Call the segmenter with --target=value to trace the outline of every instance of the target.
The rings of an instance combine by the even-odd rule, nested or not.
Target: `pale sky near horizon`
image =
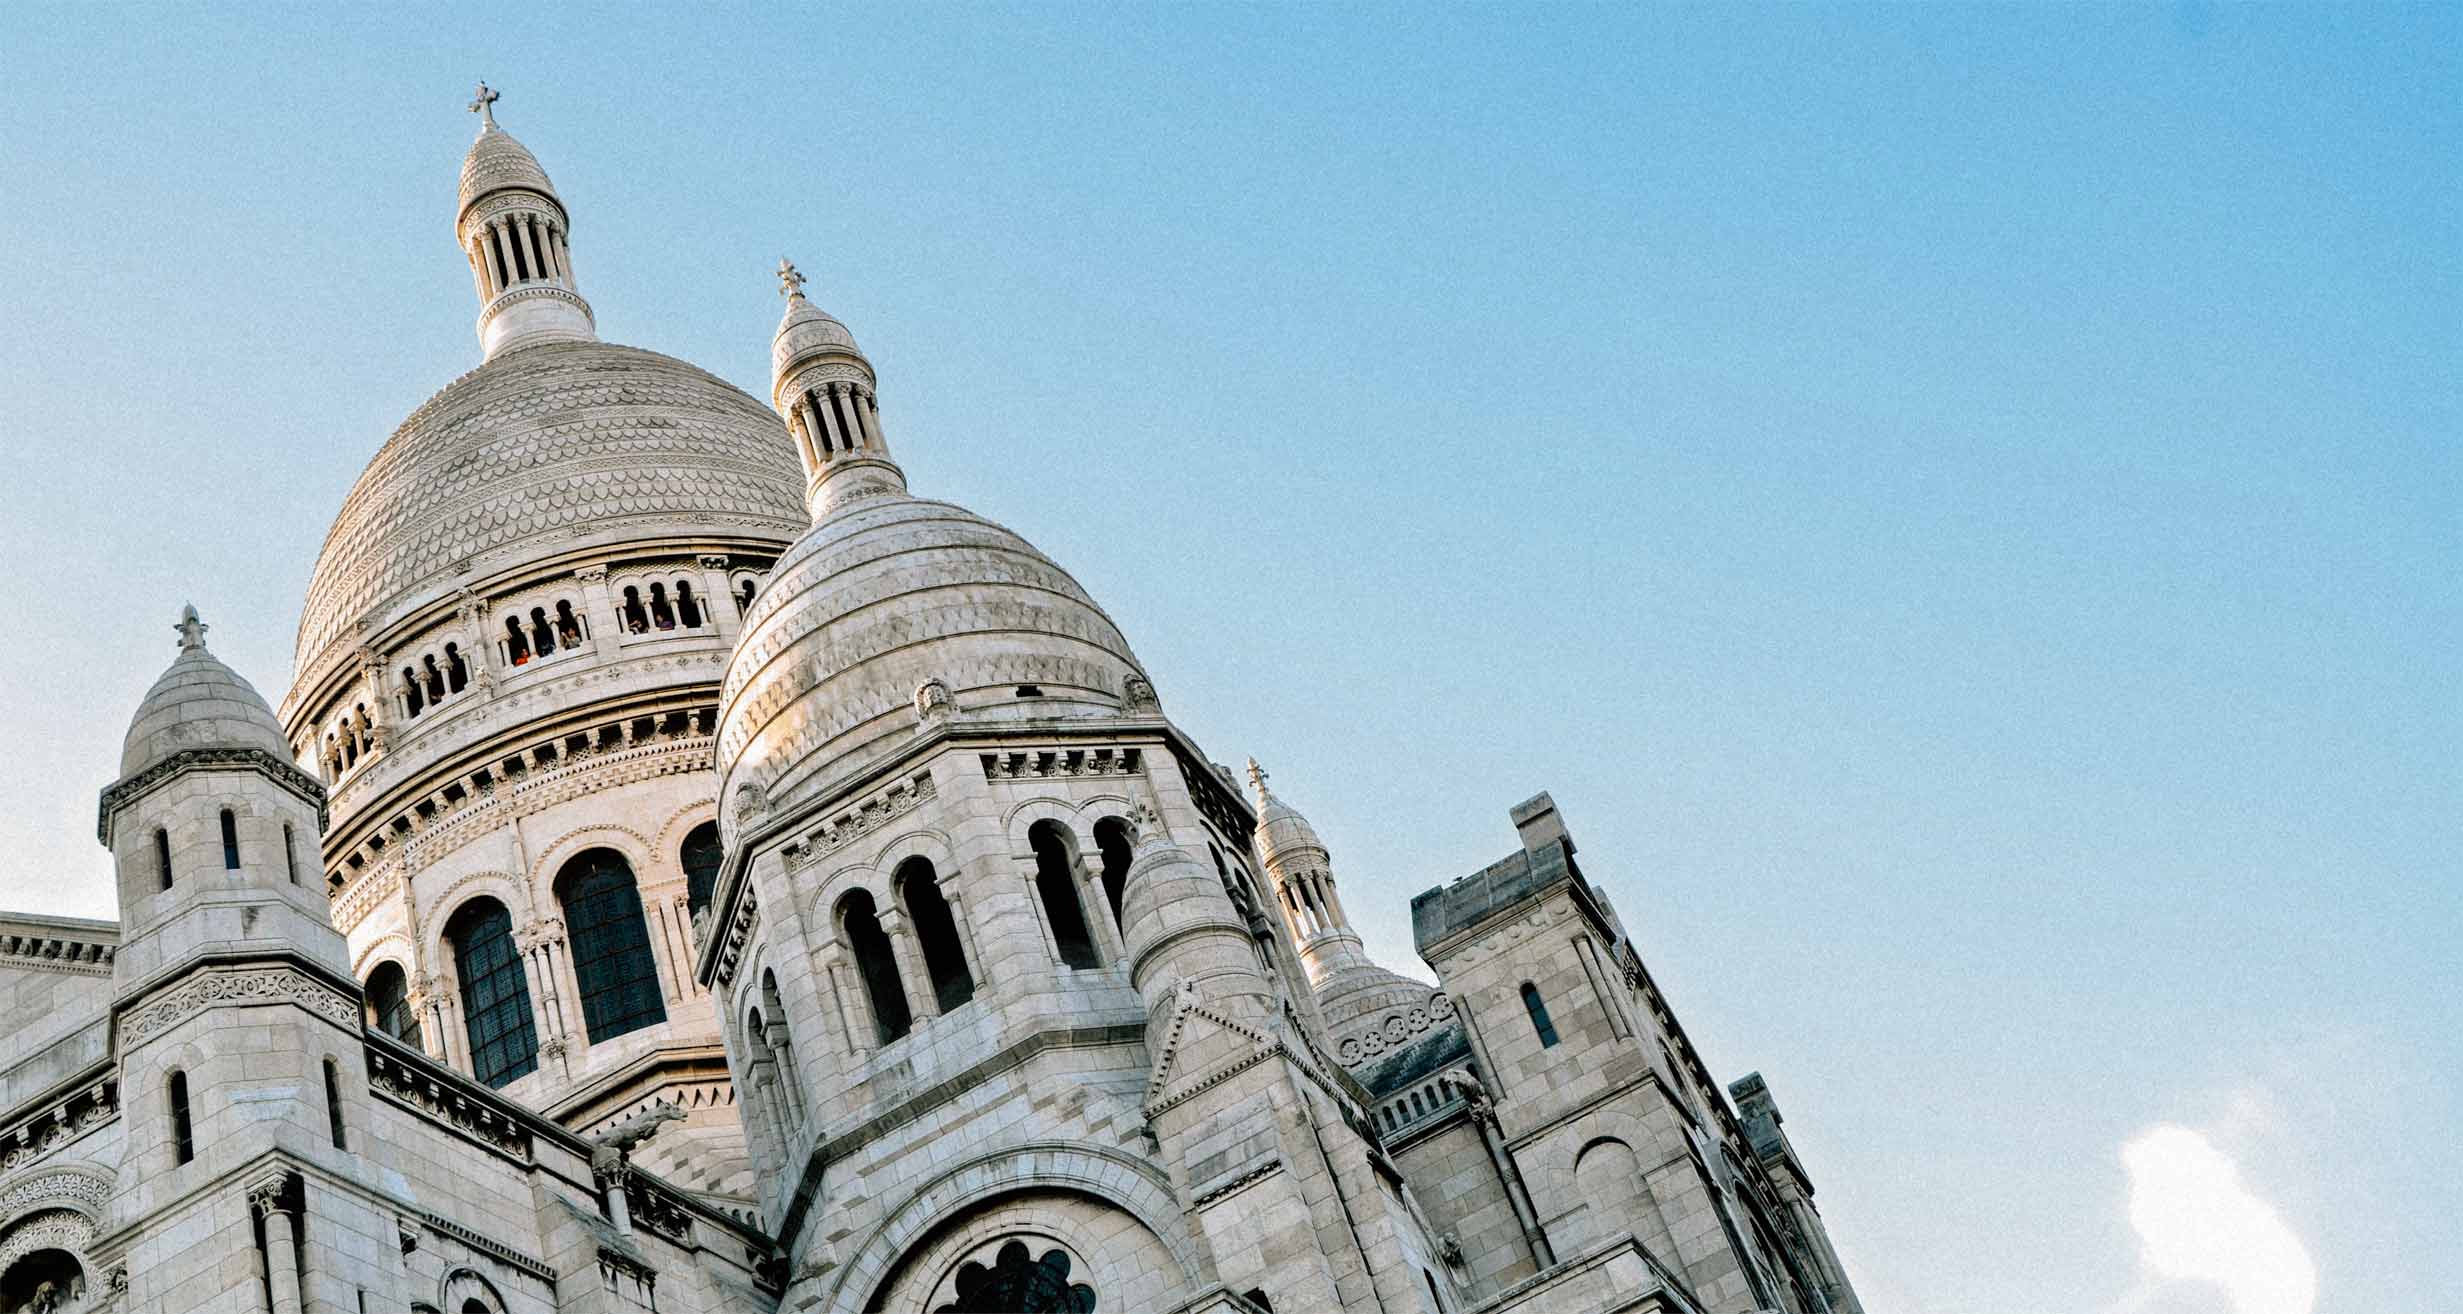
[[[916,486],[1014,526],[1075,572],[1129,634],[1172,715],[1226,763],[1254,753],[1328,838],[1347,903],[1383,961],[1412,969],[1407,898],[1511,851],[1510,805],[1545,787],[1719,1075],[1766,1073],[1873,1314],[2427,1314],[2463,1290],[2460,1012],[2463,483],[2456,452],[2463,341],[2463,11],[2451,8],[942,7],[874,10],[424,9],[417,15],[16,6],[0,14],[0,543],[18,576],[0,671],[0,907],[112,916],[92,815],[135,701],[173,655],[171,621],[193,598],[220,654],[278,701],[308,570],[342,494],[396,422],[478,358],[452,199],[479,77],[572,207],[575,266],[606,337],[685,357],[765,398],[777,259],[792,255],[879,366],[885,431]]]

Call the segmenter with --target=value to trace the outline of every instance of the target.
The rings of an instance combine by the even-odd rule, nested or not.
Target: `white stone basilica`
[[[1762,1080],[1713,1081],[1545,793],[1512,809],[1511,854],[1412,900],[1415,935],[1435,988],[1372,963],[1347,918],[1325,844],[1251,761],[1241,780],[1175,726],[1126,637],[1072,576],[1007,527],[907,490],[864,353],[785,265],[770,407],[683,361],[599,341],[577,280],[566,204],[481,91],[455,226],[477,289],[483,362],[416,410],[373,457],[332,524],[304,603],[293,684],[278,712],[212,654],[193,610],[180,621],[178,655],[137,711],[98,823],[117,870],[117,923],[0,914],[0,1310],[334,1314],[1177,1312],[1859,1312]]]

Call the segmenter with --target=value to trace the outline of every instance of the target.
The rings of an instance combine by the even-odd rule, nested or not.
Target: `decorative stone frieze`
[[[316,802],[320,827],[327,821],[327,794],[322,782],[294,765],[260,749],[237,747],[203,747],[175,753],[101,791],[96,836],[106,848],[112,845],[111,830],[116,814],[125,804],[176,775],[196,770],[251,770]]]
[[[902,779],[806,832],[802,838],[786,846],[784,855],[791,870],[797,869],[859,837],[874,831],[936,797],[938,788],[928,770]]]
[[[214,968],[195,973],[145,998],[121,1019],[123,1044],[139,1043],[211,1007],[230,1005],[296,1003],[355,1030],[361,1022],[359,1003],[333,986],[294,967]]]
[[[371,1043],[366,1051],[371,1090],[500,1154],[520,1162],[528,1162],[532,1152],[531,1133],[521,1122],[470,1096],[416,1064],[397,1057]]]
[[[1140,749],[1103,747],[1017,750],[979,755],[986,780],[998,781],[1033,779],[1138,775],[1142,764]]]

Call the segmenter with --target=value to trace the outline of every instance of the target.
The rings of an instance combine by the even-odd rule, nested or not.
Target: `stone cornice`
[[[180,751],[104,789],[99,800],[97,835],[107,849],[112,843],[112,823],[119,808],[175,776],[194,770],[239,769],[252,770],[297,793],[317,806],[320,830],[328,819],[326,788],[312,775],[262,749],[246,747],[205,747]]]
[[[67,924],[44,918],[0,916],[0,967],[58,972],[91,976],[108,976],[111,972],[119,941],[118,926],[109,923]]]

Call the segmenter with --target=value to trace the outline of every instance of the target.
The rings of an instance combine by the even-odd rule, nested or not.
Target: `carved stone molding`
[[[174,776],[193,770],[226,769],[250,769],[312,801],[317,806],[320,829],[327,821],[327,793],[322,783],[305,771],[261,749],[238,747],[209,747],[184,750],[171,755],[140,772],[119,781],[101,791],[97,835],[106,848],[111,846],[111,825],[119,808]]]
[[[937,797],[937,788],[929,771],[921,771],[910,777],[903,778],[851,808],[813,827],[803,838],[788,845],[784,852],[790,870],[801,868],[816,858],[878,828]]]
[[[355,1030],[362,1022],[359,1003],[334,987],[295,968],[211,969],[191,976],[154,995],[126,1015],[121,1027],[124,1043],[139,1043],[212,1006],[294,1002]]]

